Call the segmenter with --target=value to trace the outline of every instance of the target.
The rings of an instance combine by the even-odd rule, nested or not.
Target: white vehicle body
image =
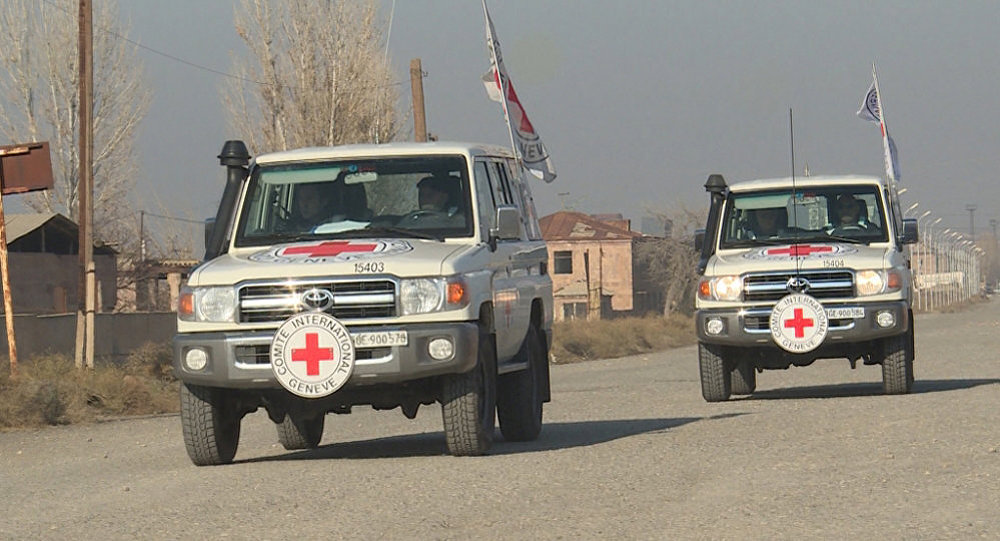
[[[755,388],[757,371],[807,365],[820,358],[847,358],[854,364],[859,358],[870,364],[890,365],[886,383],[888,392],[907,392],[912,382],[912,284],[908,244],[916,240],[915,222],[903,219],[895,188],[875,177],[853,176],[826,176],[748,181],[718,188],[703,249],[703,271],[695,304],[704,397],[711,401],[727,399],[730,393],[747,394]],[[805,295],[790,300],[797,308],[786,316],[774,314],[775,306],[789,295]],[[808,307],[794,303],[795,299],[817,304],[812,315],[802,320],[806,328],[790,331]],[[895,351],[904,346],[903,382],[896,381]],[[765,233],[761,214],[776,213],[779,223]]]
[[[529,186],[509,150],[484,145],[434,142],[311,148],[261,155],[251,163],[235,203],[222,254],[194,269],[183,292],[175,348],[175,372],[185,384],[181,402],[204,403],[228,425],[262,405],[278,425],[282,443],[317,443],[315,426],[327,412],[349,413],[352,406],[366,404],[382,410],[399,407],[412,418],[420,404],[459,401],[449,389],[472,385],[480,396],[471,424],[449,432],[449,449],[456,454],[481,454],[492,437],[493,403],[498,404],[502,431],[507,423],[511,437],[536,436],[535,421],[540,429],[541,403],[549,399],[547,348],[551,338],[552,286],[547,271],[547,251],[539,229]],[[347,382],[333,393],[301,394],[286,385],[273,365],[278,328],[293,316],[318,312],[344,326],[353,341],[354,362]],[[185,423],[189,454],[198,465],[231,461],[228,451],[196,441],[227,436],[221,429],[198,429]],[[450,188],[448,209],[419,210],[417,184],[432,175]],[[335,192],[338,211],[313,223],[303,223],[308,188]],[[209,398],[191,397],[194,391]]]

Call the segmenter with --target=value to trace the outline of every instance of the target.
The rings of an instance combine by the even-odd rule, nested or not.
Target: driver
[[[429,176],[420,180],[417,185],[418,189],[418,203],[420,210],[424,211],[439,212],[447,212],[447,205],[450,199],[449,192],[450,179],[438,176]]]
[[[838,217],[838,221],[834,226],[834,230],[865,230],[866,228],[860,220],[860,201],[850,194],[843,194],[838,196],[835,203],[836,213]]]

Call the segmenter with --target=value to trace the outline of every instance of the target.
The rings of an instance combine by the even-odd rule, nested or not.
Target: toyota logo
[[[332,307],[334,303],[334,298],[332,292],[324,289],[314,288],[306,291],[301,294],[299,300],[300,305],[310,310],[321,311],[325,311]]]
[[[793,276],[786,282],[786,288],[791,292],[806,293],[810,289],[811,285],[807,279],[799,276]]]

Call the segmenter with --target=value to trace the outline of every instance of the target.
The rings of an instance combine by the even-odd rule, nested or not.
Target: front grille
[[[828,299],[851,298],[855,296],[853,275],[852,271],[841,271],[801,271],[798,276],[808,281],[810,285],[806,293],[817,299]],[[744,276],[744,300],[752,302],[767,301],[776,301],[791,293],[787,286],[789,280],[797,275],[793,272],[782,272],[778,273],[752,273]]]
[[[237,364],[250,365],[270,365],[270,344],[259,344],[257,345],[243,345],[235,347],[235,356]],[[378,348],[355,349],[355,361],[384,358],[391,355],[391,348],[383,347]]]
[[[332,306],[324,311],[339,319],[364,319],[394,317],[396,313],[396,288],[394,282],[387,280],[276,284],[242,286],[239,291],[240,322],[254,323],[259,322],[280,322],[299,312],[309,309],[302,302],[302,294],[308,290],[315,289],[328,291],[332,296]]]
[[[743,327],[745,332],[750,333],[770,333],[769,321],[771,309],[762,309],[747,313],[743,318]],[[829,319],[828,330],[835,331],[850,329],[854,327],[854,320],[850,319]]]

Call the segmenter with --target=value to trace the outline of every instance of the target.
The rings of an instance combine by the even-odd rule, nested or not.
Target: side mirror
[[[497,240],[507,240],[520,239],[522,227],[521,213],[517,207],[512,205],[502,205],[497,208],[496,221],[496,227],[490,231],[491,242]]]
[[[903,230],[899,240],[901,244],[914,244],[918,242],[918,226],[917,219],[913,218],[903,218]]]
[[[706,231],[705,229],[696,229],[694,236],[694,248],[696,252],[701,252],[703,248],[705,239]]]

